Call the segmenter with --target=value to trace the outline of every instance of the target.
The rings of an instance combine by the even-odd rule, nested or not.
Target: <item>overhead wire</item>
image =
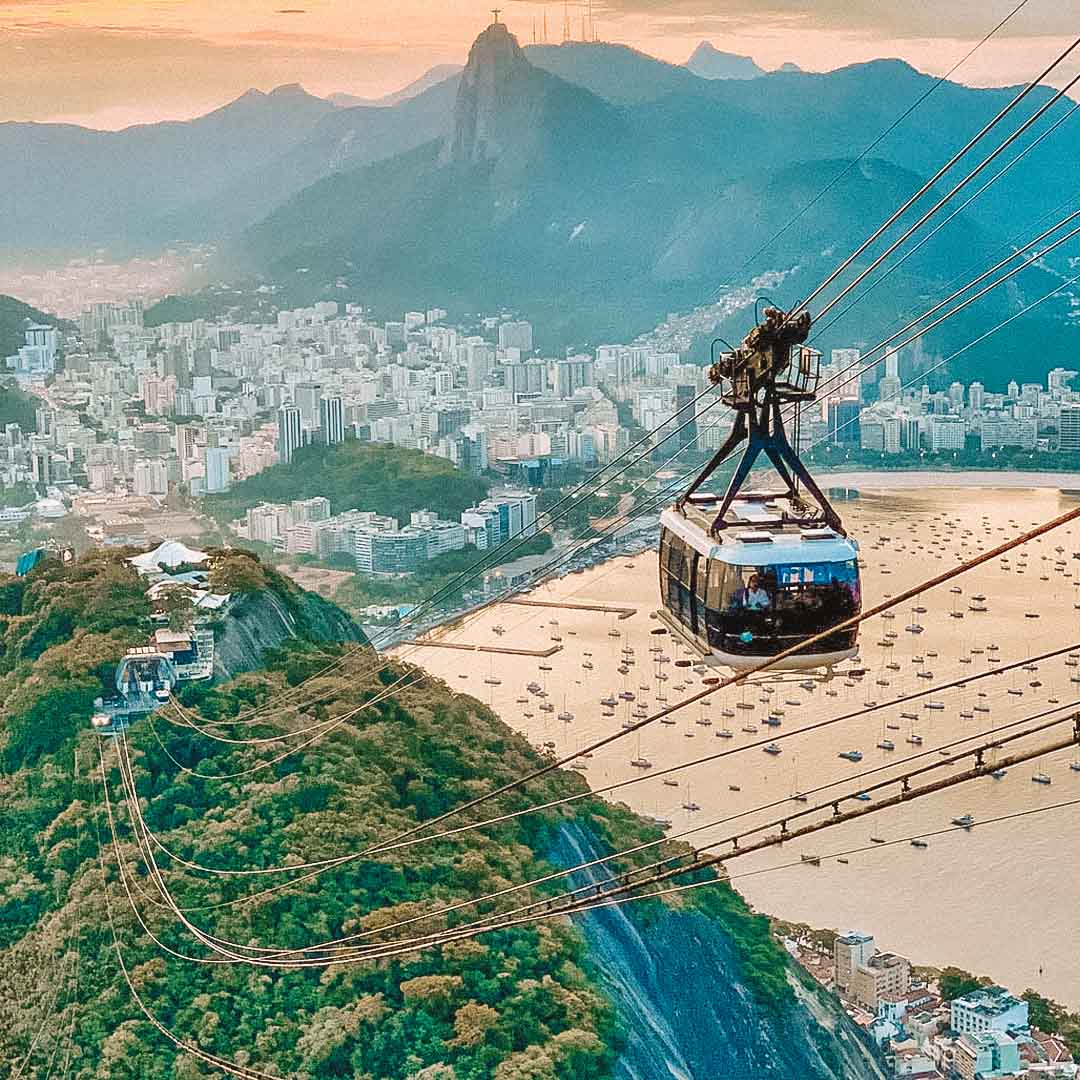
[[[853,620],[863,621],[876,615],[889,608],[904,602],[934,586],[945,582],[958,574],[999,556],[1006,551],[1072,520],[1080,514],[1080,508],[1060,516],[1010,540],[959,565],[959,567],[951,568],[928,582],[921,583],[861,615],[853,617]],[[732,685],[754,672],[752,668],[750,672],[737,674],[734,678],[706,689],[703,693],[698,694],[663,711],[665,715],[714,692],[724,685]],[[609,736],[585,750],[580,750],[568,760],[572,760],[582,754],[595,749],[622,736],[625,732]],[[531,778],[558,767],[558,763],[554,763],[526,777],[514,782],[508,786],[517,786]],[[402,834],[406,837],[422,829],[430,827],[437,819],[432,820]],[[783,653],[762,665],[762,669],[769,667],[779,659],[783,659]],[[633,726],[630,730],[636,729],[657,718],[658,714]],[[385,847],[386,843],[370,849],[370,852],[380,853]],[[479,827],[489,822],[478,822],[464,829]],[[451,816],[465,808],[450,811],[446,816]],[[490,793],[485,796],[480,796],[481,800],[492,797],[496,793]],[[793,647],[792,651],[796,651],[808,643]],[[832,630],[822,632],[825,634],[836,631]],[[430,836],[422,839],[436,839]],[[506,790],[506,786],[499,791]]]
[[[816,329],[811,341],[819,338],[840,321],[852,308],[880,286],[896,271],[990,187],[1004,176],[1043,141],[1075,114],[1080,107],[1080,102],[1077,102],[1000,170],[969,196],[962,203],[908,250],[895,262],[891,264],[848,304],[823,326]],[[1020,254],[1022,248],[1014,251],[1014,256]],[[1025,246],[1039,242],[1038,238]],[[1065,220],[1071,220],[1076,215],[1071,215]]]
[[[937,202],[933,208],[925,213],[915,225],[908,229],[903,236],[892,244],[886,252],[872,263],[853,283],[848,286],[824,308],[819,317],[824,314],[849,291],[860,283],[878,265],[915,231],[943,206],[960,190],[1033,123],[1048,109],[1059,100],[1070,87],[1080,80],[1079,75],[1041,107],[988,156],[957,185]],[[1056,61],[1022,91],[988,123],[980,133],[968,145],[966,149],[970,149],[988,131],[1027,96],[1030,91],[1080,44],[1080,39],[1077,39]],[[874,234],[844,263],[802,304],[797,306],[793,311],[804,307],[824,289],[851,261],[898,217],[920,196],[918,192],[907,204],[895,213],[893,217]],[[927,185],[927,189],[931,186],[935,179],[946,172],[963,154],[966,150],[955,155]],[[571,501],[581,489],[593,480],[590,478],[561,500],[558,505]],[[709,391],[706,390],[680,408],[689,409]],[[649,440],[659,429],[642,437],[634,446],[636,447]],[[481,571],[468,568],[460,573],[455,581],[466,575]],[[330,666],[334,667],[342,663],[344,659],[340,658]],[[523,537],[518,540],[519,545],[528,541]],[[483,563],[487,555],[476,563],[476,567]],[[428,604],[433,598],[429,598],[424,605]],[[610,477],[608,481],[598,481],[598,483],[610,482]]]
[[[431,823],[425,823],[428,825]],[[576,754],[575,756],[577,756]],[[426,825],[425,826],[426,828]]]
[[[893,346],[873,363],[880,363],[952,317],[1068,241],[1080,234],[1078,226],[1010,269],[1000,277],[937,318],[934,322],[920,328],[903,342]],[[1015,253],[1002,260],[917,318],[910,321],[902,328],[871,348],[868,353],[836,375],[838,379],[848,370],[858,367],[860,375],[868,367],[867,358],[879,349],[892,343],[907,330],[913,328],[953,300],[1003,267],[1028,248],[1040,242],[1080,215],[1079,210],[1069,215],[1025,245]],[[190,716],[183,716],[186,723],[208,737],[219,741],[246,745],[279,742],[318,730],[320,724],[328,731],[339,725],[334,721],[323,721],[302,730],[274,735],[261,739],[234,739],[214,733],[209,727],[195,724]],[[1029,305],[1010,319],[997,325],[990,331],[935,365],[935,369],[950,361],[1003,327],[1074,282],[1074,278],[1065,282],[1035,303]],[[680,455],[686,447],[681,447],[663,464],[650,475],[655,476]],[[674,434],[697,421],[696,417],[685,422]],[[173,699],[174,707],[182,711],[181,704]],[[647,478],[635,490],[641,490],[648,482]],[[480,612],[469,612],[467,617],[474,617]],[[217,723],[237,723],[236,719]],[[490,605],[486,604],[479,610],[485,610]],[[928,372],[923,372],[920,377],[924,378]],[[378,670],[385,670],[387,664]]]
[[[750,255],[741,266],[739,272],[746,270],[755,260],[777,240],[786,233],[814,206],[947,81],[962,66],[1019,12],[1026,6],[1028,0],[1021,1],[1001,19],[968,51],[928,87],[870,143],[853,158],[781,227],[775,232]],[[720,292],[714,292],[712,296],[717,297]]]
[[[181,915],[181,920],[195,932],[196,936],[215,951],[241,962],[261,966],[285,968],[318,966],[404,954],[493,931],[536,921],[540,917],[569,914],[589,905],[581,903],[554,908],[549,905],[544,914],[484,921],[404,941],[395,941],[345,953],[338,951],[325,955],[297,957],[303,950],[260,950],[264,955],[255,957],[237,953],[228,944],[197,931]],[[819,812],[832,806],[835,815],[823,821],[806,826],[794,833],[788,832],[785,826],[780,834],[767,837],[756,844],[719,855],[704,856],[701,852],[731,841],[720,841],[696,852],[692,864],[662,870],[641,881],[629,881],[636,870],[624,874],[617,888],[621,893],[716,866],[738,856],[784,843],[820,829],[833,827],[880,811],[900,802],[907,802],[986,775],[988,768],[981,756],[986,748],[970,748],[949,761],[936,763],[918,772],[955,764],[961,757],[976,755],[976,766],[967,772],[940,780],[925,788],[911,789],[905,776],[892,778],[891,784],[904,782],[902,795],[842,815],[831,802],[805,813]],[[1033,759],[1075,743],[1080,736],[1080,726],[1073,715],[1074,730],[1070,738],[1053,745],[1019,753],[1002,761],[1007,764]],[[310,948],[322,954],[333,948],[333,942]],[[776,823],[756,827],[751,832],[760,832]],[[1033,732],[1022,732],[1016,738],[1027,737]]]
[[[331,862],[326,864],[327,866],[332,867],[336,865],[340,865],[337,859],[336,859]],[[348,860],[352,857],[348,855],[339,857],[341,859]],[[431,839],[438,839],[441,834],[437,834],[429,838]],[[469,831],[470,829],[479,826],[469,826],[463,831]],[[286,882],[282,887],[286,887],[294,882]],[[322,871],[321,870],[314,872],[316,873],[308,876],[315,876]],[[460,830],[453,830],[448,831],[453,834]],[[275,891],[272,889],[270,890],[264,890],[264,892],[270,892]],[[969,677],[966,681],[971,681],[971,679],[976,677]],[[519,814],[515,814],[511,816],[519,816]],[[532,811],[525,811],[528,812],[537,812],[534,810]],[[1013,317],[1017,317],[1022,313],[1018,313],[1018,315]],[[1063,285],[1059,287],[1065,287],[1063,283]]]
[[[1036,76],[943,165],[911,196],[880,225],[848,256],[803,300],[792,308],[795,312],[805,309],[841,275],[879,238],[924,196],[1002,120],[1025,99],[1080,46],[1080,38],[1075,38],[1040,74]]]

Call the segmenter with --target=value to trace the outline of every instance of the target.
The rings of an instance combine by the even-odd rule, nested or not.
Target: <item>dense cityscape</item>
[[[407,312],[400,321],[375,322],[358,307],[329,302],[279,313],[274,324],[236,325],[200,321],[145,327],[141,302],[103,302],[87,307],[72,331],[33,324],[7,366],[20,387],[38,399],[33,431],[6,425],[0,471],[7,524],[77,515],[95,540],[118,545],[146,539],[145,511],[176,495],[197,499],[218,494],[315,444],[335,446],[349,439],[408,448],[447,459],[465,473],[495,476],[500,484],[491,497],[448,522],[423,509],[400,522],[377,507],[332,506],[326,498],[256,506],[234,525],[235,535],[291,553],[327,557],[345,552],[367,573],[408,573],[425,560],[469,546],[484,550],[537,528],[536,492],[613,461],[644,431],[653,431],[658,456],[705,454],[717,449],[730,426],[731,414],[707,391],[707,369],[684,359],[685,334],[663,326],[644,343],[601,345],[591,352],[555,358],[538,355],[530,322],[493,315],[468,328],[451,325],[441,309]],[[995,450],[1011,449],[1050,456],[1080,451],[1080,393],[1070,387],[1077,372],[1054,368],[1041,383],[988,388],[977,382],[933,391],[914,374],[902,383],[899,355],[863,367],[856,349],[836,349],[820,367],[822,392],[813,412],[802,415],[798,433],[801,451],[854,451],[882,458],[973,451],[992,465]]]
[[[788,928],[787,947],[817,981],[840,996],[853,1019],[883,1048],[895,1076],[931,1080],[950,1076],[968,1080],[1022,1076],[1071,1077],[1078,1071],[1066,1042],[1058,1036],[1039,1030],[1038,1021],[1047,1019],[1047,1003],[1031,993],[1019,998],[1003,987],[985,983],[955,968],[936,973],[918,969],[905,956],[879,950],[872,935],[855,931],[836,933],[815,932],[804,928]]]

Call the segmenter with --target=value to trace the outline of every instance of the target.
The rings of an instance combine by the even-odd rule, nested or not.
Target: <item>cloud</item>
[[[8,24],[0,39],[0,120],[64,120],[111,128],[140,121],[195,116],[220,106],[252,87],[268,90],[284,83],[302,82],[313,94],[338,90],[376,94],[400,86],[442,60],[453,59],[434,48],[324,39],[316,35],[289,36],[263,32],[235,36],[231,42],[212,42],[193,34],[152,27],[76,27],[42,20]]]
[[[712,26],[718,31],[743,31],[769,29],[796,31],[800,29],[844,31],[888,39],[978,39],[1014,8],[1019,0],[987,0],[958,2],[947,0],[592,0],[595,17],[655,16],[673,31],[681,25]],[[1014,16],[1000,33],[1015,37],[1072,36],[1077,30],[1075,3],[1030,3]],[[563,0],[541,0],[553,7],[561,7]]]

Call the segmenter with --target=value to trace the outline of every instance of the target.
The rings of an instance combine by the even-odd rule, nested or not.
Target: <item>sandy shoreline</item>
[[[847,470],[832,472],[818,470],[816,477],[823,488],[848,486],[869,491],[886,491],[916,488],[1047,489],[1074,488],[1080,490],[1080,472],[969,470],[939,470],[933,471],[911,470],[882,471],[872,470]]]

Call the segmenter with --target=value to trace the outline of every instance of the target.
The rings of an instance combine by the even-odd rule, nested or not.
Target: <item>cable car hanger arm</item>
[[[841,520],[792,447],[784,427],[781,406],[789,402],[815,401],[820,370],[810,350],[799,349],[797,366],[793,359],[793,350],[808,338],[812,319],[806,310],[792,317],[776,307],[768,307],[763,322],[750,331],[739,348],[723,354],[709,368],[710,381],[725,388],[721,399],[736,412],[733,430],[725,442],[675,505],[680,511],[718,467],[745,440],[747,444],[744,455],[732,477],[709,532],[715,536],[726,526],[725,518],[760,454],[764,452],[787,489],[784,495],[797,513],[786,519],[810,525],[821,522],[841,535],[846,535]],[[801,483],[819,506],[822,516],[808,518],[800,512],[806,507],[798,492],[796,482]]]

